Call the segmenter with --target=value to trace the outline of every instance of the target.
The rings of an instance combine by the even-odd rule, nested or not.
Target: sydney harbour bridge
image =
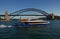
[[[0,15],[0,17],[3,16],[7,19],[9,19],[8,15],[9,16],[12,16],[14,18],[16,16],[45,16],[47,17],[44,19],[54,19],[54,14],[52,13],[53,14],[48,14],[48,13],[42,10],[34,8],[25,8],[27,9],[23,9],[10,13],[9,15],[7,11],[6,11],[4,15]],[[26,12],[27,12],[30,11],[37,12],[36,14],[32,14],[30,15],[28,12],[28,15],[26,14],[20,14]],[[41,13],[39,14],[37,15],[37,13]],[[43,15],[41,15],[41,14],[42,14]]]

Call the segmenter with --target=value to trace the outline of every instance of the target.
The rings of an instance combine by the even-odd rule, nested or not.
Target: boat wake
[[[8,25],[10,26],[5,25],[1,24],[3,25],[0,25],[0,28],[10,28],[14,26]]]

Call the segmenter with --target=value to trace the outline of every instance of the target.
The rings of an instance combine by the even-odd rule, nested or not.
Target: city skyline
[[[50,14],[51,13],[53,12],[55,15],[59,15],[60,17],[59,13],[60,15],[60,7],[59,3],[60,5],[60,0],[0,0],[0,14],[4,14],[5,10],[8,10],[9,13],[15,12],[15,11],[27,8],[35,8],[40,9],[44,11],[45,11]]]

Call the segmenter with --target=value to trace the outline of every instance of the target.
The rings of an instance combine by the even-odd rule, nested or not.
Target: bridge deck
[[[46,16],[44,15],[7,15],[10,16]],[[6,16],[4,15],[0,15],[1,16]]]

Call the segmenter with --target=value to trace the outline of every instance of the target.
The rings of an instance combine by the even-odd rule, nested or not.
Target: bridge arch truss
[[[48,15],[48,13],[42,10],[34,8],[28,8],[20,10],[19,10],[15,12],[9,14],[12,15],[18,15],[24,12],[33,11],[40,13],[46,16]]]

